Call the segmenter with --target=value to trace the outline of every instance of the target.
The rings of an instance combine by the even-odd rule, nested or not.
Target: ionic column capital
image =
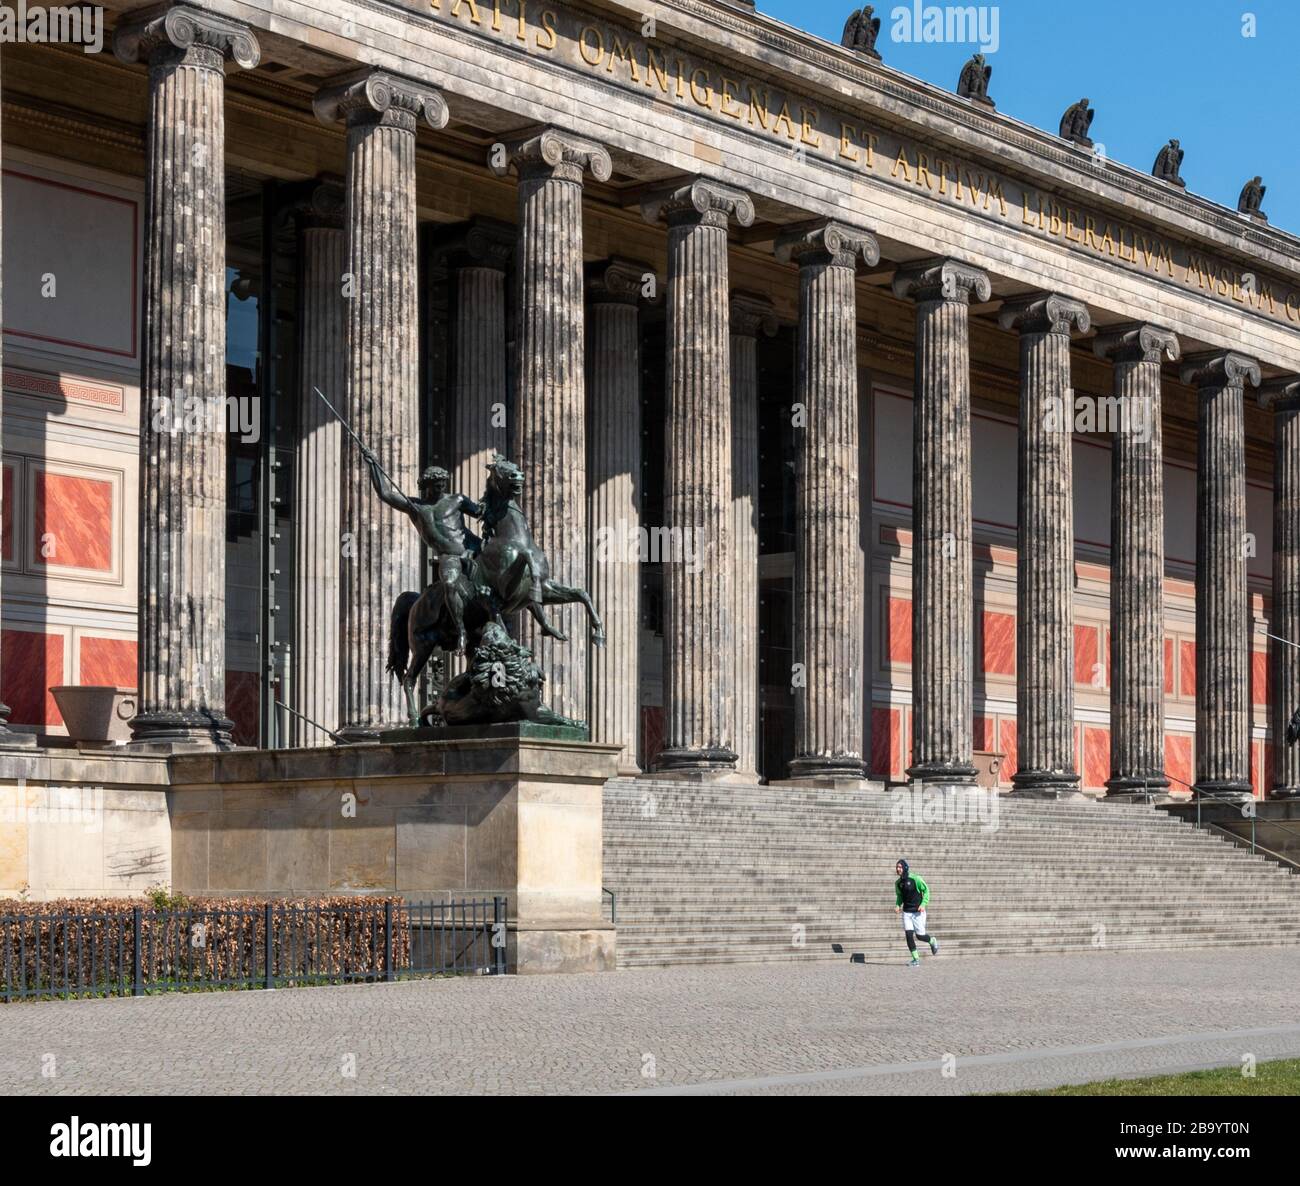
[[[607,182],[612,175],[612,162],[606,149],[596,143],[553,128],[548,128],[538,133],[506,143],[504,160],[496,147],[489,155],[489,166],[497,176],[505,176],[513,166],[521,178],[552,178],[581,184],[587,171],[598,181]]]
[[[616,257],[587,264],[585,271],[585,284],[588,301],[593,304],[616,304],[638,306],[643,299],[643,290],[647,277],[654,277],[654,270],[647,264]],[[660,288],[656,277],[655,292]]]
[[[1261,381],[1260,364],[1252,358],[1232,351],[1214,351],[1191,355],[1186,358],[1181,369],[1181,381],[1202,391],[1215,390],[1232,386],[1243,387],[1247,384],[1258,387]]]
[[[1292,375],[1262,383],[1259,390],[1258,397],[1261,408],[1279,413],[1287,413],[1300,410],[1300,376]]]
[[[743,228],[752,225],[755,215],[752,199],[742,191],[701,178],[695,178],[685,182],[678,182],[646,196],[642,202],[642,214],[651,223],[665,222],[670,226],[697,224],[726,228],[733,219]]]
[[[256,67],[260,60],[260,46],[252,29],[242,23],[185,4],[160,4],[125,14],[114,31],[113,48],[116,56],[127,64],[142,61],[157,65],[176,62],[219,70],[227,59],[247,70]]]
[[[1100,329],[1093,341],[1093,349],[1097,357],[1114,362],[1159,362],[1164,358],[1175,362],[1182,356],[1179,341],[1174,332],[1146,323],[1127,323]]]
[[[782,263],[796,262],[800,267],[826,265],[855,269],[860,261],[871,267],[879,262],[880,252],[877,240],[869,231],[832,220],[815,220],[789,228],[776,239],[775,252],[777,259]]]
[[[732,293],[730,303],[730,333],[732,337],[742,337],[757,338],[760,333],[771,338],[777,330],[777,320],[772,302],[764,296],[740,291]]]
[[[322,175],[294,186],[293,197],[284,212],[286,219],[295,218],[300,229],[343,229],[346,210],[346,193],[343,179],[335,175]]]
[[[438,232],[433,243],[431,261],[435,267],[454,268],[474,267],[491,269],[503,272],[508,270],[514,258],[518,237],[517,229],[512,224],[480,216],[468,222],[454,225]]]
[[[313,108],[318,119],[325,123],[343,122],[348,126],[371,123],[392,125],[414,133],[421,117],[434,131],[445,127],[449,119],[448,106],[439,92],[422,82],[372,67],[367,67],[328,81],[313,98]]]
[[[1006,300],[999,313],[999,326],[1005,330],[1013,330],[1023,334],[1039,334],[1050,333],[1068,337],[1071,331],[1087,332],[1091,325],[1089,311],[1082,303],[1056,293],[1034,293]]]
[[[987,302],[992,296],[991,282],[987,274],[981,270],[952,259],[939,258],[900,265],[891,284],[894,296],[919,302],[940,301],[970,303],[972,299],[977,303]]]

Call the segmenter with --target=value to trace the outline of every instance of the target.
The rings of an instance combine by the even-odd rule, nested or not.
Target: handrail
[[[1274,859],[1291,867],[1295,872],[1300,873],[1300,862],[1292,858],[1261,845],[1257,845],[1252,838],[1251,847],[1252,854],[1263,853]],[[1208,822],[1202,827],[1217,829],[1232,840],[1244,844],[1246,839],[1222,825],[1212,822]]]
[[[602,885],[602,893],[610,895],[611,903],[611,924],[617,926],[616,910],[617,898],[615,892]]]

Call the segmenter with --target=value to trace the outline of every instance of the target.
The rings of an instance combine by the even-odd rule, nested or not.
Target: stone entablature
[[[1147,317],[1153,300],[1167,303],[1166,319],[1195,346],[1244,348],[1270,366],[1300,370],[1300,296],[1296,238],[1153,181],[1138,170],[1099,158],[1001,115],[976,114],[959,98],[768,20],[703,0],[660,0],[633,15],[602,3],[526,5],[522,24],[513,0],[439,0],[437,7],[338,3],[325,12],[305,5],[275,3],[276,31],[338,57],[354,57],[434,82],[468,116],[480,105],[539,124],[557,119],[557,97],[575,117],[574,129],[615,151],[622,182],[707,170],[713,179],[753,193],[762,215],[778,222],[829,216],[851,221],[869,207],[886,256],[892,246],[959,255],[998,278],[1061,289],[1062,269],[1069,269],[1071,298],[1088,300],[1105,291],[1107,307],[1121,318]],[[260,27],[270,19],[270,0],[219,5]],[[1016,177],[972,164],[980,160],[1009,164]],[[967,148],[961,153],[944,150],[956,129]],[[637,24],[641,18],[656,25],[648,43]],[[755,91],[770,88],[770,102],[755,104]]]

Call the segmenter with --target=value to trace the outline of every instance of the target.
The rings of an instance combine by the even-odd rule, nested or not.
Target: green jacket
[[[917,890],[921,896],[920,908],[924,909],[928,904],[930,895],[928,885],[920,875],[909,870],[908,876],[914,883]],[[904,901],[902,883],[904,879],[899,877],[895,882],[896,896],[896,906],[904,906]]]

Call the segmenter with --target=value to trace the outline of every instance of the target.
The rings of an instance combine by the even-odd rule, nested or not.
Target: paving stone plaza
[[[0,1058],[0,1093],[357,1094],[698,1092],[760,1094],[945,1094],[1014,1090],[1132,1075],[1300,1056],[1300,1021],[1294,1008],[1300,949],[1254,951],[1123,953],[927,961],[915,972],[891,960],[713,968],[640,969],[604,976],[516,977],[352,987],[186,995],[6,1007]]]

